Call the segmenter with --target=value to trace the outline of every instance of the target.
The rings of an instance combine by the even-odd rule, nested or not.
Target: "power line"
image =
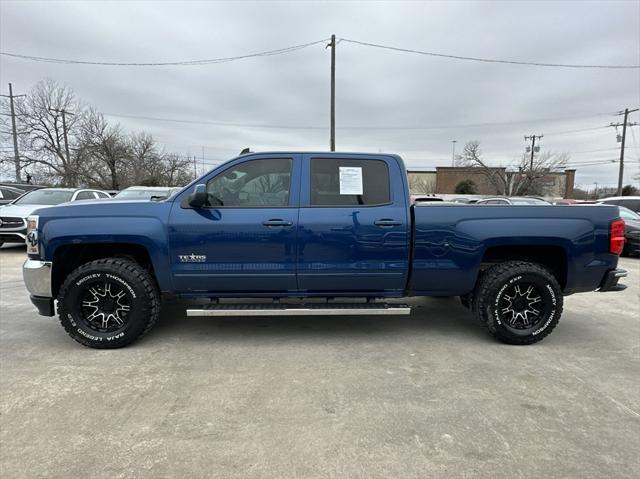
[[[224,63],[251,58],[271,56],[289,53],[319,44],[325,44],[330,39],[324,39],[277,49],[236,56],[207,59],[173,61],[155,62],[119,62],[83,60],[37,56],[10,52],[0,52],[0,55],[31,61],[61,64],[72,64],[106,66],[126,66],[145,67],[168,66],[194,66]],[[404,48],[344,38],[338,40],[357,45],[413,54],[457,60],[504,64],[549,67],[588,69],[639,69],[640,65],[613,65],[553,63],[500,59],[455,55]]]
[[[606,128],[608,128],[608,126],[600,126],[598,127],[593,127],[580,129],[561,131],[558,132],[544,133],[548,136],[556,136],[568,134],[578,133],[582,132],[598,130]]]
[[[474,128],[520,124],[569,120],[598,117],[608,115],[603,113],[598,114],[568,117],[561,117],[540,119],[519,120],[466,124],[433,125],[421,126],[350,126],[336,127],[336,129],[343,130],[430,130],[464,128]],[[210,125],[214,126],[277,129],[312,130],[326,130],[327,128],[323,126],[313,125],[260,124],[250,123],[242,123],[202,120],[195,120],[174,118],[142,116],[134,115],[111,113],[104,113],[106,116],[144,120],[177,123]],[[591,128],[563,131],[552,133],[549,135],[558,135],[570,133],[594,130],[607,127],[591,127]]]
[[[303,129],[326,130],[326,127],[316,126],[283,125],[248,124],[228,122],[223,122],[204,120],[191,120],[185,119],[165,118],[131,115],[108,113],[103,114],[107,116],[136,119],[152,121],[159,121],[175,123],[196,124],[230,127],[262,128],[273,129]]]
[[[103,66],[133,66],[137,67],[160,66],[191,66],[206,65],[224,63],[251,58],[259,57],[272,56],[288,53],[306,48],[317,44],[326,43],[327,39],[323,39],[312,42],[300,44],[278,49],[236,56],[207,59],[179,61],[155,62],[118,62],[96,61],[69,59],[54,58],[20,54],[11,52],[0,52],[0,55],[32,61],[49,63],[66,64],[96,65]]]
[[[522,61],[495,59],[476,57],[454,55],[424,51],[397,47],[343,38],[339,40],[358,45],[377,48],[406,53],[410,53],[428,56],[445,58],[459,60],[472,61],[488,63],[494,63],[548,67],[605,69],[639,69],[640,65],[604,65],[582,64],[543,63],[542,62]]]

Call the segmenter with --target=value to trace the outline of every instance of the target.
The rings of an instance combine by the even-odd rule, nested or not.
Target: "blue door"
[[[401,294],[406,284],[409,262],[410,221],[408,214],[406,175],[394,157],[351,155],[324,157],[320,154],[304,154],[303,162],[298,241],[298,285],[301,290],[316,293],[380,293],[387,295]]]
[[[169,242],[174,289],[181,293],[197,292],[226,293],[285,292],[296,290],[296,239],[298,219],[299,187],[301,164],[299,155],[262,155],[253,158],[249,155],[235,160],[201,180],[206,186],[208,200],[205,207],[191,208],[186,201],[187,191],[174,202],[169,223]]]

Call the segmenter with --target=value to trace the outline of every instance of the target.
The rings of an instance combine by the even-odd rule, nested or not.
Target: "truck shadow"
[[[431,336],[462,336],[483,342],[492,341],[482,325],[477,322],[470,311],[462,306],[457,298],[413,298],[409,302],[413,309],[410,316],[298,316],[280,317],[276,316],[254,317],[187,317],[185,311],[193,303],[177,300],[163,302],[161,318],[149,337],[144,341],[163,341],[170,337],[178,337],[182,340],[206,340],[212,338],[223,341],[242,341],[252,337],[288,338],[305,337],[317,339],[327,338],[348,337],[354,339],[397,334],[404,336],[426,335]]]

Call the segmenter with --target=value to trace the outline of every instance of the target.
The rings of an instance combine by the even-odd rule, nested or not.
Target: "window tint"
[[[99,199],[110,198],[110,195],[106,194],[108,193],[99,192],[95,192],[95,193]]]
[[[78,193],[75,200],[82,200],[95,199],[93,192],[87,191],[83,191]]]
[[[288,159],[264,159],[260,160],[251,160],[241,163],[229,168],[207,182],[207,192],[209,196],[209,206],[238,207],[280,207],[287,206],[289,201],[292,161]]]
[[[386,162],[378,160],[311,159],[310,191],[311,195],[311,205],[318,206],[341,206],[386,204],[390,202],[389,170]]]

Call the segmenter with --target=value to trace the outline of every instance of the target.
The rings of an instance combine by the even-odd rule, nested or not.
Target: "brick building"
[[[461,181],[470,180],[475,183],[478,195],[495,195],[499,193],[480,168],[468,167],[436,167],[435,171],[428,171],[412,169],[408,170],[410,189],[412,194],[455,194],[455,188]],[[549,172],[541,181],[543,189],[542,195],[546,197],[553,197],[572,198],[575,178],[575,169],[568,169],[562,172]],[[496,173],[504,174],[507,170],[503,167],[495,167]]]

